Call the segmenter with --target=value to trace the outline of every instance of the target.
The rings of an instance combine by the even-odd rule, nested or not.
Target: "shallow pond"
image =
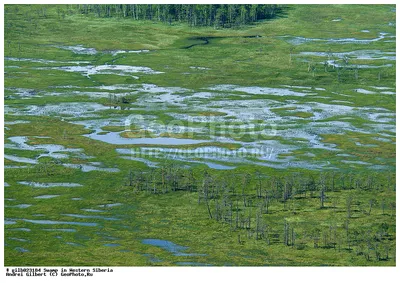
[[[150,68],[146,67],[137,66],[119,65],[86,65],[84,66],[80,65],[78,66],[74,66],[52,67],[38,67],[34,69],[41,70],[56,70],[68,72],[74,72],[79,73],[84,76],[89,77],[92,75],[103,74],[125,76],[130,76],[138,79],[138,77],[131,74],[141,73],[146,74],[162,74],[163,72],[156,71]]]
[[[121,203],[113,203],[109,204],[101,204],[97,206],[99,207],[108,208],[117,207],[115,206],[120,206],[123,204]]]
[[[55,229],[41,229],[44,231],[59,232],[72,232],[70,233],[76,232],[76,229],[60,228],[56,229],[58,228],[53,228]]]
[[[144,158],[138,158],[131,156],[121,156],[121,158],[128,160],[138,161],[144,163],[149,167],[155,168],[158,167],[158,163],[157,162],[153,162]]]
[[[104,210],[92,209],[80,209],[87,212],[92,212],[97,213],[101,212],[99,213],[104,212],[106,212]]]
[[[316,94],[314,93],[309,91],[303,90],[303,92],[294,91],[289,89],[282,88],[260,87],[256,86],[252,87],[246,87],[234,85],[218,85],[210,88],[209,87],[210,90],[225,91],[232,91],[241,92],[249,94],[264,94],[282,96],[299,96],[301,97],[309,95]]]
[[[18,183],[23,185],[27,185],[36,188],[41,188],[58,187],[79,187],[83,186],[81,184],[73,183],[41,183],[35,182],[19,181]]]
[[[20,209],[28,208],[32,206],[32,204],[18,204],[20,205],[16,205],[10,206],[6,205],[3,207],[14,208],[22,208]]]
[[[34,197],[34,199],[50,199],[55,198],[61,196],[59,195],[42,195]]]
[[[99,171],[110,172],[115,172],[113,173],[120,172],[121,171],[117,168],[108,168],[100,167],[92,165],[86,164],[73,164],[63,163],[62,165],[69,168],[79,169],[83,172]]]
[[[382,60],[382,59],[386,60],[395,61],[396,59],[396,52],[383,51],[379,50],[354,50],[356,51],[342,52],[300,52],[299,55],[310,56],[324,57],[328,58],[330,57],[343,58],[346,56],[350,58],[350,59],[361,60]]]
[[[38,105],[27,105],[23,108],[17,108],[6,105],[4,110],[6,114],[17,115],[44,116],[67,117],[76,117],[74,118],[91,117],[95,116],[95,112],[109,109],[110,107],[97,103],[85,102],[67,102],[65,103],[54,104]]]
[[[176,256],[205,256],[205,254],[192,254],[184,253],[182,252],[188,249],[188,247],[181,246],[174,243],[170,241],[157,239],[143,239],[142,242],[144,244],[155,246],[163,249],[172,253]]]
[[[4,57],[4,60],[10,61],[21,62],[31,62],[35,63],[52,64],[78,64],[76,65],[83,64],[87,64],[91,62],[89,61],[61,61],[49,60],[37,58],[22,58],[8,57]]]
[[[6,229],[12,231],[18,231],[29,232],[32,230],[28,228],[13,228],[11,229]]]
[[[4,158],[9,160],[17,162],[22,163],[37,164],[39,162],[35,159],[34,159],[22,157],[17,156],[13,155],[4,154]]]
[[[21,247],[16,247],[15,250],[16,250],[23,253],[28,252],[29,252],[29,250]]]
[[[120,219],[113,217],[108,217],[95,215],[91,215],[73,214],[62,214],[63,216],[67,216],[76,218],[89,219],[94,219],[109,220],[114,221]]]
[[[67,46],[63,45],[56,45],[53,47],[66,50],[71,51],[75,54],[88,55],[95,55],[99,53],[107,54],[111,54],[115,56],[119,54],[127,54],[125,53],[132,54],[146,53],[151,51],[146,49],[138,50],[111,50],[99,51],[94,48],[89,47],[85,47],[82,45]]]
[[[23,221],[35,224],[50,225],[61,225],[63,224],[68,225],[87,226],[91,227],[99,225],[97,223],[83,222],[65,221],[44,220],[38,220],[24,219],[20,219]]]
[[[330,38],[326,39],[318,38],[308,38],[296,36],[281,36],[277,37],[280,38],[288,42],[293,45],[299,45],[311,42],[323,42],[327,43],[348,44],[367,44],[378,41],[388,38],[393,38],[393,35],[389,35],[389,34],[384,32],[380,32],[378,37],[370,39],[345,38]]]
[[[103,244],[103,246],[110,247],[118,247],[122,245],[115,243],[105,243],[107,244]]]
[[[110,132],[104,135],[99,135],[96,133],[85,135],[84,136],[111,144],[121,145],[128,144],[141,144],[164,145],[176,145],[197,144],[207,142],[207,140],[180,139],[176,138],[159,137],[155,138],[124,138],[120,136],[120,132]]]

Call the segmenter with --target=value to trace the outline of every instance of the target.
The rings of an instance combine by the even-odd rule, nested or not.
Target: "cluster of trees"
[[[369,69],[367,68],[363,69],[355,63],[351,64],[350,63],[351,58],[346,55],[338,57],[335,57],[329,49],[326,60],[323,61],[324,71],[326,73],[336,73],[338,83],[358,81],[362,75],[361,71],[370,73],[373,68]],[[382,79],[390,77],[390,70],[393,67],[380,66],[376,71],[378,82]],[[307,71],[312,74],[315,79],[317,72],[321,72],[322,68],[319,68],[320,62],[309,61],[307,65]],[[294,50],[292,47],[289,52],[289,63],[291,63]]]
[[[300,249],[307,247],[354,251],[359,255],[365,256],[366,260],[385,260],[389,258],[390,242],[393,236],[388,233],[388,224],[382,223],[372,229],[359,227],[352,221],[355,212],[367,216],[371,215],[371,211],[387,216],[390,208],[391,217],[395,214],[395,203],[385,199],[379,200],[373,197],[375,192],[382,191],[393,191],[395,187],[393,174],[389,173],[383,176],[330,173],[321,173],[317,176],[296,174],[279,177],[273,176],[267,176],[257,171],[254,175],[248,174],[236,174],[214,175],[207,171],[200,172],[180,167],[175,164],[165,164],[158,168],[153,168],[149,171],[130,171],[125,183],[136,191],[143,191],[155,194],[163,194],[176,191],[186,191],[198,194],[198,204],[206,207],[205,211],[210,219],[229,225],[233,231],[238,231],[238,241],[241,245],[245,238],[265,241],[269,245],[278,243]],[[268,216],[283,212],[289,215],[298,214],[304,208],[298,203],[305,199],[315,199],[314,203],[320,203],[313,209],[331,209],[333,214],[341,213],[341,220],[328,226],[311,219],[309,224],[290,223],[283,218],[280,223],[268,221]],[[348,193],[341,199],[330,197],[331,192],[348,191],[354,190],[361,191],[371,195],[367,202],[361,200],[358,193]],[[300,225],[308,225],[306,228]]]
[[[100,4],[84,4],[76,6],[81,14],[93,14],[99,17],[118,17],[131,18],[135,20],[145,20],[160,21],[166,23],[179,22],[188,24],[192,26],[235,27],[255,22],[259,20],[274,18],[282,9],[282,5],[266,4],[261,5],[253,4],[184,4],[116,4],[112,5]]]
[[[183,167],[173,162],[167,162],[156,168],[152,168],[148,171],[134,170],[130,170],[127,180],[126,185],[135,187],[137,191],[151,191],[156,194],[174,191],[183,191],[200,192],[209,182],[211,187],[220,188],[217,192],[227,189],[232,196],[249,194],[256,198],[264,198],[268,196],[277,199],[281,199],[283,203],[295,196],[304,197],[317,197],[321,200],[320,204],[323,209],[326,197],[326,193],[330,191],[347,190],[354,189],[368,191],[380,190],[395,191],[395,180],[392,172],[365,175],[361,174],[332,172],[321,172],[319,175],[311,174],[304,175],[299,173],[293,173],[289,175],[279,176],[268,176],[257,171],[254,175],[247,173],[243,174],[233,173],[228,173],[221,175],[213,175],[207,170],[201,171]],[[211,192],[215,192],[212,188]]]

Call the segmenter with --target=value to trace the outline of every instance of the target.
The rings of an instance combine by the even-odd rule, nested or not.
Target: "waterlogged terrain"
[[[191,29],[181,25],[145,24],[101,18],[91,19],[93,26],[86,28],[89,18],[71,13],[61,20],[54,7],[49,7],[46,17],[26,6],[6,7],[4,117],[5,265],[178,265],[201,266],[222,265],[395,265],[395,183],[396,108],[395,69],[395,13],[390,5],[377,8],[362,7],[366,20],[355,21],[353,15],[359,7],[313,6],[315,18],[310,20],[305,7],[292,6],[284,17],[242,29]],[[323,194],[300,192],[306,177],[322,187]],[[204,196],[204,178],[219,187],[212,203]],[[130,28],[132,41],[118,31],[121,23]],[[368,233],[380,234],[379,244],[361,237]],[[181,172],[184,180],[176,187],[172,172]],[[274,196],[274,187],[284,190],[283,201]],[[107,36],[99,34],[101,25],[107,25]],[[316,31],[314,20],[328,32]],[[301,29],[294,29],[298,20],[305,26]],[[30,25],[26,14],[33,18],[35,25]],[[290,184],[291,193],[286,196],[286,184]],[[267,214],[262,201],[264,188]],[[259,179],[245,177],[258,173]],[[240,204],[235,190],[240,191]],[[164,183],[172,183],[170,191]]]

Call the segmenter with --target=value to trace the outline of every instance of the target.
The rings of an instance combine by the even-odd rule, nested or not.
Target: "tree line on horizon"
[[[81,14],[93,14],[98,17],[117,17],[130,18],[134,20],[147,20],[158,21],[170,24],[175,22],[186,23],[191,26],[213,26],[216,28],[224,28],[237,27],[255,22],[261,20],[271,19],[277,16],[284,6],[273,4],[207,4],[118,4],[80,4],[76,7]]]

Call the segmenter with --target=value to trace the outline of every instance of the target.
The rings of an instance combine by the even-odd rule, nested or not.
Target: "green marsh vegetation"
[[[215,17],[210,21],[205,20],[206,6],[183,8],[180,16],[166,6],[139,7],[142,14],[132,15],[134,6],[114,5],[5,5],[5,139],[5,265],[67,266],[164,265],[303,265],[367,266],[395,265],[395,66],[395,7],[391,5],[301,5],[279,6],[272,17],[251,17],[258,8],[251,5],[211,7]],[[75,183],[81,187],[65,187],[58,183]],[[146,142],[128,144],[142,137]],[[167,248],[175,245],[180,253]]]

